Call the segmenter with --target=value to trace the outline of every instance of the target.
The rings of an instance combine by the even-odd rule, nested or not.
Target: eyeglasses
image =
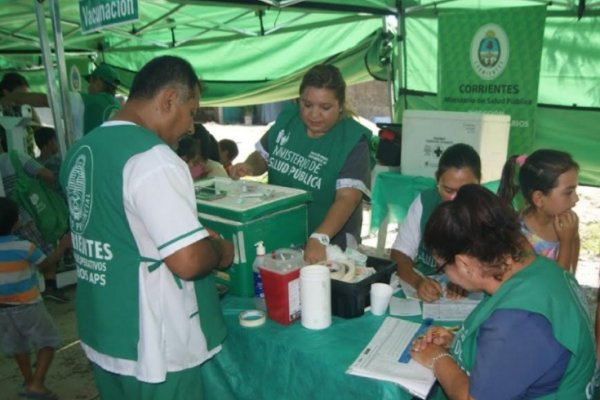
[[[448,265],[448,264],[452,263],[449,261],[445,261],[436,268],[435,273],[435,274],[439,274],[443,273]]]

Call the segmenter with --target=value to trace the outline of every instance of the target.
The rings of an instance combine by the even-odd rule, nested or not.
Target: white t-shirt
[[[73,142],[77,141],[83,137],[84,123],[84,118],[85,106],[81,94],[78,92],[68,92],[68,99],[70,104],[71,114],[71,118],[73,133]]]
[[[206,230],[199,230],[202,224],[198,221],[194,190],[188,166],[166,145],[159,145],[132,157],[125,165],[123,172],[123,198],[128,222],[141,254],[148,257],[163,259],[176,251],[208,236]],[[175,239],[195,230],[199,231],[181,239]],[[166,213],[165,206],[169,206]]]
[[[135,377],[144,382],[156,383],[164,381],[167,373],[179,371],[199,365],[220,351],[221,345],[208,352],[206,341],[201,330],[195,291],[193,282],[181,279],[176,281],[164,261],[157,270],[150,272],[148,266],[152,262],[143,262],[139,269],[139,324],[138,361],[128,360],[112,357],[97,351],[84,343],[82,345],[89,359],[111,372]],[[167,145],[157,145],[146,151],[135,155],[128,160],[123,169],[123,201],[127,220],[140,254],[150,259],[160,260],[191,244],[208,236],[207,232],[198,221],[193,184],[188,167]],[[111,121],[102,126],[123,124],[123,121]]]
[[[421,195],[419,194],[412,203],[407,213],[406,217],[401,224],[397,235],[392,246],[392,249],[399,251],[414,260],[417,256],[418,252],[418,248],[421,240],[421,232],[420,224],[423,211],[423,208],[421,200]]]
[[[207,177],[211,178],[216,177],[222,177],[229,178],[229,176],[226,171],[222,164],[218,162],[211,159],[208,159],[206,162],[207,167],[211,170],[207,175]]]

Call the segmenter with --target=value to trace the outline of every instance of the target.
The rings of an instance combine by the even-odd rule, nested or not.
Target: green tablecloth
[[[401,223],[405,217],[410,206],[419,193],[436,185],[435,179],[431,178],[417,176],[405,175],[395,172],[383,172],[376,175],[372,192],[371,220],[370,227],[372,231],[379,229],[382,222],[389,216],[389,222]],[[490,181],[482,184],[483,186],[496,193],[499,185],[499,181]]]
[[[282,400],[357,399],[400,400],[413,398],[396,384],[345,374],[346,370],[372,338],[385,318],[374,316],[368,312],[362,317],[351,319],[334,318],[331,326],[325,330],[314,331],[304,328],[298,320],[287,327],[268,320],[265,325],[255,328],[242,328],[238,322],[238,315],[242,310],[254,308],[253,299],[225,296],[223,306],[228,332],[228,336],[221,352],[203,368],[207,399],[232,400]]]

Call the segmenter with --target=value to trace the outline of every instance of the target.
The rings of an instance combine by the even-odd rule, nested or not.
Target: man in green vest
[[[115,114],[121,107],[120,103],[114,98],[120,81],[118,74],[108,64],[99,64],[91,74],[83,77],[89,82],[88,93],[69,92],[69,102],[71,114],[73,142],[79,140],[82,136],[101,124]],[[13,105],[29,104],[34,107],[49,107],[49,101],[46,93],[20,92],[14,92],[6,95],[0,100],[0,104]]]
[[[99,64],[91,74],[83,77],[88,81],[88,94],[80,93],[78,97],[70,96],[71,109],[73,121],[77,123],[76,128],[74,125],[74,139],[77,140],[82,136],[101,124],[115,114],[121,107],[120,103],[116,100],[115,96],[117,88],[120,83],[119,77],[115,70],[110,67],[106,64]]]
[[[127,103],[112,120],[93,130],[72,146],[61,167],[60,180],[68,199],[73,246],[78,274],[76,311],[81,344],[91,362],[101,399],[203,399],[202,365],[219,352],[226,333],[215,284],[211,269],[230,265],[233,258],[233,245],[206,230],[198,221],[193,183],[188,167],[172,149],[183,135],[190,133],[200,97],[200,83],[191,65],[181,58],[166,56],[152,59],[135,76]]]

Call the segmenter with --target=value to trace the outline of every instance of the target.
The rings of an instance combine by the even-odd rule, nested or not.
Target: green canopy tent
[[[161,0],[139,0],[139,21],[87,34],[81,34],[79,5],[71,0],[60,0],[60,17],[64,40],[65,58],[92,56],[96,62],[105,62],[119,69],[126,90],[133,75],[142,65],[155,56],[167,54],[181,55],[192,63],[207,85],[201,102],[206,106],[226,106],[267,103],[296,97],[299,80],[306,69],[319,62],[335,62],[345,66],[344,75],[350,84],[364,82],[372,79],[365,66],[364,55],[382,27],[382,17],[394,13],[394,8],[387,4],[394,1],[339,1],[307,2],[303,8],[286,6],[286,3],[303,3],[282,1],[280,8],[275,1],[219,1],[205,2],[198,1],[176,2]],[[0,19],[3,23],[0,35],[0,66],[2,70],[14,69],[24,72],[34,86],[44,85],[44,78],[33,71],[42,69],[37,28],[32,21],[33,0],[15,0],[5,3],[0,11]],[[46,20],[50,31],[50,16],[48,11]]]
[[[554,147],[570,151],[582,166],[581,182],[600,186],[600,162],[595,155],[598,145],[600,118],[600,87],[597,73],[600,61],[598,30],[599,1],[485,0],[243,0],[199,1],[139,0],[139,21],[82,35],[78,4],[72,0],[51,0],[59,3],[65,59],[92,57],[96,62],[103,61],[119,69],[126,89],[134,73],[152,57],[162,54],[180,55],[191,61],[207,85],[202,101],[204,106],[225,106],[267,103],[296,97],[299,80],[306,69],[319,62],[333,62],[340,66],[349,85],[387,76],[386,69],[377,62],[390,59],[385,40],[391,37],[380,32],[386,16],[397,17],[399,46],[392,58],[397,118],[403,109],[434,109],[437,104],[437,19],[443,13],[463,9],[525,6],[546,3],[547,13],[539,90],[538,125],[535,141],[536,147]],[[0,70],[23,70],[35,87],[44,86],[38,29],[32,17],[34,0],[0,0]],[[51,18],[47,12],[47,24],[50,30]]]
[[[395,67],[400,77],[396,80],[397,119],[404,109],[436,109],[438,102],[437,96],[438,88],[438,18],[444,13],[473,9],[506,8],[546,4],[547,10],[540,75],[535,140],[534,148],[556,148],[570,152],[581,166],[580,183],[596,186],[600,185],[600,163],[597,155],[600,151],[600,38],[600,1],[568,0],[564,1],[516,0],[446,0],[442,1],[420,0],[416,1],[404,1],[402,35],[404,39],[400,52],[403,56]]]
[[[70,119],[57,117],[61,105],[68,111],[64,98],[67,79],[64,63],[77,62],[80,73],[85,74],[91,66],[81,64],[81,59],[93,58],[95,62],[106,62],[119,70],[123,83],[122,88],[126,92],[136,71],[154,56],[165,54],[180,55],[189,60],[206,83],[202,99],[203,106],[225,106],[267,103],[296,97],[299,80],[307,68],[320,62],[334,62],[340,66],[349,85],[372,79],[363,59],[382,25],[382,17],[394,10],[381,1],[327,1],[324,10],[309,2],[301,9],[287,6],[297,2],[248,1],[240,3],[225,1],[179,3],[163,0],[138,0],[139,20],[125,25],[107,27],[100,31],[83,34],[79,4],[70,0],[47,0],[41,15],[39,2],[33,0],[1,1],[0,18],[3,23],[0,33],[0,69],[21,71],[30,81],[33,90],[44,90],[45,66],[52,57],[44,45],[45,31],[63,32],[54,42],[56,47],[54,60],[58,65],[61,96],[51,94],[55,121],[64,120],[67,124]],[[59,122],[57,129],[60,139],[67,130]],[[109,0],[88,0],[94,7]],[[36,12],[39,21],[36,26],[32,11]],[[61,150],[66,148],[61,138]]]

